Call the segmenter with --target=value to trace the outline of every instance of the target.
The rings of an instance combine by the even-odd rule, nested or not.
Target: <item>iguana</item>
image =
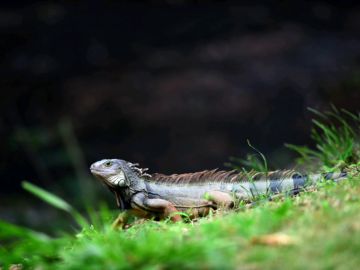
[[[208,170],[192,173],[166,175],[157,173],[151,174],[146,173],[147,168],[138,168],[139,164],[117,159],[105,159],[92,164],[90,168],[92,174],[99,179],[114,193],[118,207],[123,210],[132,209],[142,216],[149,217],[164,218],[169,217],[174,221],[182,220],[178,212],[186,211],[192,216],[203,216],[208,214],[211,209],[235,207],[237,201],[251,201],[256,195],[285,193],[290,194],[296,194],[306,187],[312,186],[317,182],[323,179],[337,181],[347,178],[347,172],[336,173],[318,174],[306,176],[294,171],[276,171],[265,173],[252,172],[248,173],[240,173],[236,171]]]

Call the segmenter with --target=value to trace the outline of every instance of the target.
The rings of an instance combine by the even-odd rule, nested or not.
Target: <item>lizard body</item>
[[[261,195],[282,193],[295,194],[306,187],[311,186],[322,179],[338,181],[347,177],[346,173],[315,174],[310,176],[302,175],[294,171],[277,171],[265,173],[239,173],[235,171],[227,171],[209,170],[193,173],[167,175],[159,174],[146,174],[147,169],[139,168],[137,164],[118,159],[106,159],[93,163],[90,168],[91,173],[103,182],[115,195],[118,207],[122,209],[133,209],[145,216],[153,216],[161,218],[169,217],[176,222],[181,219],[177,212],[182,211],[188,211],[194,216],[204,216],[212,209],[233,207],[237,201],[249,201],[257,195]]]

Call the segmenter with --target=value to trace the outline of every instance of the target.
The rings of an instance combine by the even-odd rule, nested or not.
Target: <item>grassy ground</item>
[[[303,269],[305,265],[307,269],[354,269],[360,265],[359,251],[360,247],[360,177],[355,177],[336,185],[326,185],[316,191],[303,194],[295,198],[289,198],[276,202],[269,202],[251,209],[246,209],[236,213],[231,212],[203,219],[198,222],[173,224],[168,222],[157,222],[149,221],[135,226],[125,231],[116,231],[107,226],[97,229],[89,227],[75,237],[68,236],[52,239],[42,235],[34,235],[33,233],[17,232],[8,233],[7,236],[21,234],[21,238],[1,250],[2,261],[9,263],[21,263],[27,266],[43,266],[37,269],[237,269]],[[11,229],[2,227],[2,231]]]
[[[0,223],[0,261],[6,270],[11,264],[22,264],[24,268],[47,269],[305,269],[356,269],[360,264],[360,177],[356,170],[360,167],[358,162],[352,169],[353,176],[340,183],[325,182],[310,192],[305,192],[296,197],[284,198],[271,202],[264,202],[252,208],[241,208],[236,211],[221,213],[189,223],[179,223],[147,221],[125,230],[113,230],[110,225],[115,215],[104,208],[97,213],[93,213],[92,225],[87,225],[75,215],[83,229],[75,235],[65,235],[54,238],[6,223]],[[348,165],[358,158],[354,151],[358,151],[355,145],[351,150],[349,156],[331,161],[331,156],[327,156],[329,163],[323,164],[328,169]],[[55,200],[51,203],[73,212],[70,206]]]

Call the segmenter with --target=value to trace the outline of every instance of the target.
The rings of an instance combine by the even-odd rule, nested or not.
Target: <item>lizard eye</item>
[[[110,167],[113,163],[110,161],[106,161],[108,162],[104,163],[105,168],[106,167]]]

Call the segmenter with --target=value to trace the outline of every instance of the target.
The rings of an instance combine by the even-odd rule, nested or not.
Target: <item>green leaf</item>
[[[20,237],[23,239],[32,238],[40,240],[48,240],[51,238],[50,237],[43,233],[37,232],[27,228],[22,227],[2,221],[0,219],[0,237],[2,240],[16,237]]]
[[[37,186],[26,181],[22,181],[22,187],[26,190],[47,203],[52,206],[59,209],[64,211],[70,214],[78,224],[81,227],[85,227],[89,225],[89,224],[85,218],[75,209],[68,203],[61,198]]]
[[[59,197],[37,186],[26,181],[22,181],[22,187],[27,191],[46,202],[54,207],[70,213],[73,211],[73,207],[65,201]]]

